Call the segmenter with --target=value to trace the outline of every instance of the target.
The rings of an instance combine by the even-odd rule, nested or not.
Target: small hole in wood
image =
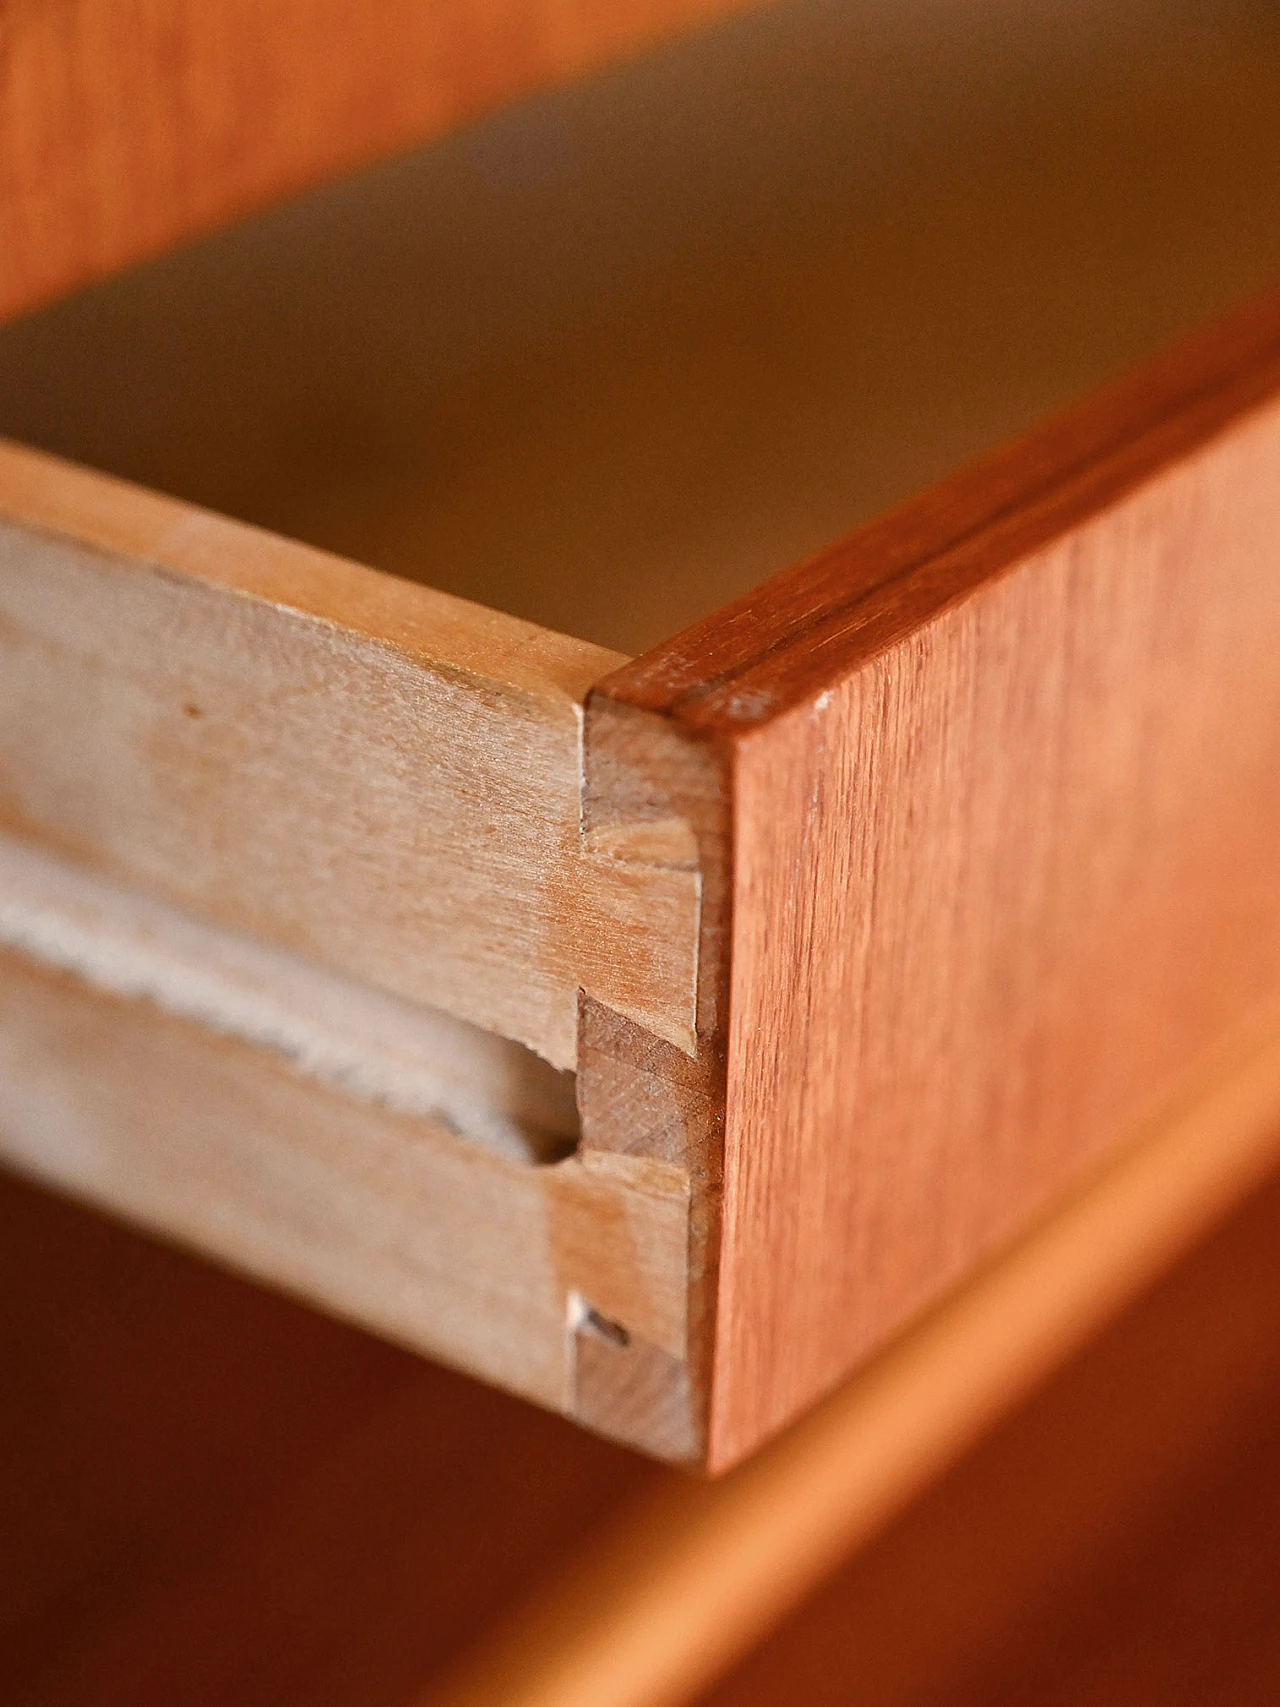
[[[630,1345],[631,1336],[628,1330],[620,1324],[605,1317],[590,1306],[586,1306],[581,1317],[581,1324],[593,1330],[616,1345],[624,1348]]]

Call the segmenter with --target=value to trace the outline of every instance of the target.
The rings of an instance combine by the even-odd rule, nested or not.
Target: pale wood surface
[[[581,835],[581,698],[617,656],[13,447],[0,447],[0,595],[3,599],[0,816],[10,828],[207,916],[529,1045],[560,1068],[574,1065],[580,987],[683,1048],[692,1042],[698,897],[696,872],[629,858],[622,842],[596,854]]]
[[[701,1456],[705,1454],[714,1347],[727,1061],[720,1045],[727,1002],[729,969],[727,927],[731,874],[726,855],[728,824],[717,762],[657,719],[607,701],[593,700],[587,715],[584,815],[589,843],[628,843],[658,859],[693,861],[700,885],[697,992],[694,1049],[686,1055],[629,1018],[584,995],[580,1014],[578,1096],[583,1125],[583,1155],[599,1157],[600,1149],[681,1166],[689,1188],[687,1379],[691,1420]],[[634,1403],[627,1385],[630,1373],[619,1364],[614,1381],[602,1377],[597,1393],[615,1392],[624,1411]]]
[[[691,1182],[688,1144],[652,1143],[650,1129],[680,1124],[584,1086],[583,1156],[544,1170],[491,1171],[500,1158],[457,1143],[442,1123],[521,1155],[561,1154],[580,1129],[561,1105],[548,1124],[529,1106],[530,1073],[515,1070],[515,1105],[502,1107],[513,1065],[495,1044],[510,1038],[563,1070],[576,1066],[580,1001],[593,1001],[679,1062],[689,1062],[697,1014],[701,917],[697,842],[676,815],[657,825],[625,810],[583,819],[583,696],[618,656],[15,447],[0,447],[0,660],[8,691],[0,703],[0,818],[14,841],[0,863],[0,941],[103,992],[54,981],[43,1004],[8,991],[10,1071],[1,1148],[31,1170],[341,1313],[671,1459],[700,1459],[706,1434],[706,1354],[689,1363],[690,1274],[699,1348],[705,1347],[714,1252],[703,1171]],[[447,1020],[494,1034],[453,1050]],[[312,1082],[284,1077],[272,1056],[289,1058]],[[723,1095],[696,1122],[718,1123]]]
[[[434,0],[366,8],[343,0],[292,0],[265,8],[249,0],[162,0],[162,4],[85,0],[52,7],[39,0],[14,0],[0,22],[0,318],[198,232],[227,223],[264,202],[432,135],[537,86],[564,79],[727,8],[731,0],[640,0],[600,7],[583,0]]]
[[[573,1074],[557,1071],[528,1049],[448,1015],[338,976],[285,951],[206,923],[143,893],[121,888],[31,843],[0,837],[0,944],[107,994],[140,1000],[277,1055],[315,1079],[402,1114],[424,1116],[518,1161],[554,1161],[572,1152],[581,1137]]]
[[[327,1086],[275,1054],[164,1011],[148,1001],[111,995],[22,956],[0,953],[0,1153],[13,1165],[409,1346],[572,1415],[578,1404],[573,1325],[580,1301],[680,1363],[685,1343],[688,1196],[681,1170],[623,1157],[599,1168],[578,1157],[538,1167],[459,1136],[439,1118],[409,1117]],[[668,1451],[687,1454],[697,1446],[681,1436]]]
[[[1181,1108],[1168,1114],[1124,1157],[1039,1228],[978,1275],[788,1434],[717,1482],[658,1487],[627,1508],[587,1542],[566,1573],[548,1583],[423,1699],[438,1707],[677,1707],[710,1684],[853,1552],[865,1544],[1046,1376],[1081,1347],[1270,1175],[1280,1157],[1280,1037],[1273,1023],[1268,1032],[1235,1043]]]

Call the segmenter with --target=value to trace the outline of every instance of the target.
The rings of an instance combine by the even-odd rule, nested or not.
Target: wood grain
[[[1225,1227],[1006,1421],[869,1547],[863,1549],[720,1685],[697,1698],[708,1707],[846,1707],[854,1677],[858,1707],[912,1707],[924,1700],[952,1707],[1079,1707],[1085,1702],[1128,1707],[1265,1707],[1280,1689],[1280,1641],[1275,1618],[1275,1581],[1280,1562],[1280,1361],[1272,1327],[1280,1301],[1280,1188],[1274,1180]]]
[[[211,919],[528,1045],[560,1068],[575,1064],[579,988],[687,1050],[693,1042],[698,899],[697,872],[630,856],[624,841],[595,852],[581,834],[581,698],[617,656],[17,448],[0,448],[0,662],[8,690],[0,702],[0,818],[12,830]]]
[[[629,848],[633,857],[698,871],[699,890],[696,1011],[692,1051],[678,1049],[642,1025],[585,994],[580,1007],[578,1081],[583,1157],[600,1167],[616,1156],[678,1167],[689,1192],[686,1345],[683,1366],[673,1371],[650,1359],[644,1381],[637,1381],[639,1359],[621,1359],[597,1344],[588,1348],[592,1390],[579,1390],[578,1414],[589,1421],[598,1414],[614,1433],[620,1416],[633,1417],[626,1439],[641,1439],[656,1434],[645,1413],[656,1403],[663,1416],[675,1406],[684,1413],[683,1438],[697,1447],[667,1451],[666,1456],[705,1458],[714,1351],[726,1082],[724,1036],[729,971],[727,930],[730,873],[725,859],[727,815],[718,767],[706,752],[658,719],[600,700],[587,711],[584,817],[588,846]]]
[[[697,843],[676,823],[662,836],[641,818],[583,819],[583,697],[618,656],[11,446],[0,453],[0,823],[0,942],[80,980],[29,1006],[10,992],[14,1061],[1,1149],[34,1171],[319,1303],[671,1459],[701,1459],[707,1416],[707,1355],[689,1360],[689,1263],[696,1261],[697,1346],[707,1346],[713,1241],[703,1209],[691,1215],[688,1148],[645,1146],[635,1109],[585,1091],[586,1120],[574,1119],[571,1086],[550,1087],[498,1045],[509,1038],[562,1070],[576,1067],[580,1002],[592,1002],[682,1062],[695,1046],[701,914]],[[269,1096],[284,1057],[311,1082]],[[457,1131],[521,1159],[508,1175]],[[582,1156],[539,1172],[527,1158],[562,1154],[582,1134]]]
[[[1269,1177],[1280,1157],[1280,1033],[1271,1031],[1235,1047],[1184,1106],[1157,1124],[1135,1148],[1063,1209],[967,1284],[789,1433],[718,1482],[655,1487],[611,1519],[561,1575],[534,1591],[522,1608],[423,1699],[436,1707],[672,1707],[698,1694],[969,1448],[1053,1369],[1061,1365]],[[1256,1353],[1263,1334],[1256,1322],[1241,1337]],[[1245,1374],[1238,1339],[1233,1373],[1236,1392]],[[1267,1227],[1274,1227],[1276,1188],[1271,1186]],[[1212,1367],[1215,1346],[1195,1350]],[[847,1699],[848,1674],[841,1676],[839,1699]],[[1221,1400],[1212,1384],[1200,1398]]]
[[[286,1060],[310,1077],[393,1111],[442,1123],[457,1134],[516,1160],[550,1162],[572,1153],[581,1135],[573,1074],[557,1071],[530,1050],[444,1013],[332,974],[307,960],[204,922],[146,894],[118,887],[37,846],[0,836],[0,945],[109,995],[140,1000]]]
[[[15,0],[0,19],[0,319],[159,250],[184,237],[228,223],[272,199],[423,139],[538,86],[564,79],[728,8],[733,0],[641,0],[602,8],[577,0],[434,0],[428,5],[403,0],[372,13],[345,0],[293,0],[264,9],[248,0],[135,0],[123,7],[112,0]]]
[[[1117,503],[1167,465],[1188,456],[1280,389],[1280,290],[1272,289],[1226,317],[1194,333],[1068,411],[960,471],[795,568],[789,569],[627,666],[612,686],[629,702],[679,718],[686,727],[717,732],[750,728],[810,699],[862,659],[871,657],[1108,504]]]
[[[573,1326],[578,1309],[589,1306],[681,1364],[685,1342],[688,1195],[682,1171],[618,1157],[605,1169],[578,1158],[539,1167],[460,1137],[439,1118],[408,1116],[326,1085],[273,1052],[164,1011],[148,1001],[111,995],[20,955],[0,953],[0,1154],[12,1165],[406,1345],[571,1415],[577,1402]],[[614,1432],[625,1435],[635,1419],[617,1418]]]
[[[1280,626],[1276,471],[1280,464],[1280,304],[1274,296],[1083,407],[619,673],[600,694],[660,716],[717,755],[732,811],[732,939],[723,1220],[710,1459],[729,1464],[814,1400],[888,1333],[1116,1146],[1216,1038],[1280,989],[1280,921],[1274,895],[1280,832]]]

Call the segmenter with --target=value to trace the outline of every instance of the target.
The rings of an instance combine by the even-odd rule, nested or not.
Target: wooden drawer
[[[1280,264],[1271,235],[1280,37],[1255,16],[1165,29],[1159,10],[1082,24],[1069,53],[1038,17],[879,19],[783,6],[537,101],[14,321],[0,343],[0,940],[0,1143],[14,1164],[655,1455],[723,1469],[752,1451],[1123,1145],[1217,1051],[1271,1008],[1280,985],[1280,299],[1269,295],[1100,390],[1101,380],[1232,303]],[[41,146],[23,91],[76,106],[80,61],[49,46],[34,7],[4,68],[10,125],[29,137],[3,182],[11,312],[641,39],[651,26],[571,24],[557,52],[435,59],[405,106],[343,102],[362,67],[395,86],[383,31],[337,30],[318,0],[302,75],[281,82],[279,26],[224,6],[236,66],[175,7],[189,49],[180,72],[142,29],[112,89],[173,75],[177,108],[219,115],[182,138],[200,194],[142,197],[129,161],[166,157],[145,110],[93,99],[65,155]],[[83,182],[119,215],[101,242],[72,191]],[[1087,391],[1088,398],[1002,451],[990,446]]]

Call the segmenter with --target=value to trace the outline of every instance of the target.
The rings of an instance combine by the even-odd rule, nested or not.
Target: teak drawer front
[[[653,1452],[721,1470],[750,1453],[1124,1144],[1218,1047],[1280,994],[1280,299],[1272,295],[630,663],[620,655],[12,444],[0,447],[0,987],[8,1016],[0,1146],[23,1167]],[[15,305],[335,163],[274,161],[96,257],[76,244],[5,287]],[[42,207],[37,171],[0,182],[6,220]],[[92,124],[80,139],[84,166],[111,152]],[[343,160],[389,140],[357,125]]]

